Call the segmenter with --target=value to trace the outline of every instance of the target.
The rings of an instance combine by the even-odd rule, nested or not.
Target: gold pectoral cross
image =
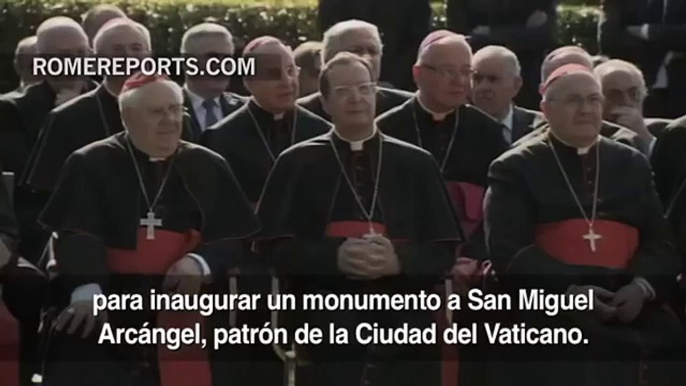
[[[598,234],[595,233],[592,227],[590,227],[588,233],[583,236],[583,238],[589,242],[589,245],[592,252],[596,252],[596,240],[602,239],[602,235]]]

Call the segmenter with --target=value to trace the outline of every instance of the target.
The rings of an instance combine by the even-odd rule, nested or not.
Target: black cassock
[[[242,247],[239,241],[259,231],[259,225],[247,200],[223,158],[200,146],[182,142],[176,154],[164,161],[154,162],[131,145],[133,151],[129,153],[125,132],[104,140],[94,143],[72,154],[68,160],[56,189],[40,218],[41,223],[60,234],[55,250],[59,274],[55,305],[59,311],[68,304],[73,290],[84,284],[97,283],[105,293],[143,294],[146,300],[150,289],[162,292],[160,285],[168,268],[189,252],[197,254],[206,260],[215,282],[203,289],[207,292],[222,293],[226,287],[226,272],[234,265]],[[135,384],[148,385],[227,384],[226,374],[214,365],[220,360],[211,349],[202,350],[197,346],[182,349],[175,355],[152,346],[100,346],[96,344],[99,333],[98,329],[87,339],[82,339],[77,335],[53,334],[49,350],[46,378],[52,385],[122,385],[132,379]],[[110,312],[110,321],[115,327],[128,326],[140,328],[144,322],[165,326],[203,322],[196,314],[181,314],[186,321],[164,319],[162,313],[138,312]],[[165,179],[166,183],[153,213],[163,224],[154,229],[154,240],[147,239],[147,228],[140,222],[147,217],[148,205],[141,190],[131,154],[135,154],[148,196],[152,202]],[[211,331],[211,326],[225,326],[226,315],[218,313],[204,321],[206,330]],[[158,361],[161,356],[184,363]],[[210,334],[207,347],[212,347]]]
[[[52,192],[65,162],[71,153],[87,145],[124,131],[119,109],[117,97],[110,93],[102,83],[94,90],[53,110],[49,115],[31,157],[25,180],[28,185],[46,192]],[[184,114],[184,139],[191,139],[189,115]]]
[[[350,145],[332,132],[292,147],[279,157],[269,178],[258,207],[258,216],[263,225],[260,248],[265,248],[277,273],[288,282],[289,291],[296,294],[310,293],[329,294],[383,294],[431,292],[452,264],[455,245],[463,238],[436,164],[429,153],[379,133],[363,143],[361,150],[352,151]],[[299,385],[438,385],[440,376],[437,346],[360,345],[355,343],[355,327],[363,321],[378,322],[381,327],[399,327],[403,322],[415,327],[426,327],[433,321],[431,312],[327,312],[310,311],[297,314],[291,321],[300,326],[305,322],[324,329],[324,342],[328,341],[328,323],[350,330],[350,345],[338,346],[324,344],[299,348],[298,357],[312,363],[300,367],[296,379]],[[346,238],[360,238],[370,232],[370,228],[392,240],[402,267],[401,275],[367,281],[353,280],[338,270],[337,249]],[[370,224],[353,195],[358,195],[366,210],[370,210],[380,158],[381,168],[378,184],[378,199]],[[354,189],[347,183],[340,165],[344,165]],[[339,155],[340,163],[333,150],[335,146]]]
[[[256,205],[262,192],[265,182],[277,156],[292,145],[325,133],[330,129],[330,124],[302,107],[297,106],[292,110],[285,113],[281,119],[276,120],[274,115],[260,108],[254,101],[250,101],[235,112],[204,132],[201,143],[225,158],[251,203]],[[227,356],[236,359],[231,361],[232,382],[237,385],[256,384],[283,384],[283,370],[271,347],[255,346],[242,347],[236,346],[225,347]],[[265,299],[271,288],[271,278],[265,261],[248,248],[244,248],[245,256],[233,273],[236,277],[236,290],[241,293],[261,293]],[[236,325],[246,324],[260,327],[270,320],[266,305],[263,301],[260,305],[260,312],[238,313],[236,319]]]
[[[482,261],[487,259],[482,228],[482,201],[487,185],[487,172],[491,162],[510,147],[502,135],[502,126],[483,112],[469,105],[461,106],[456,112],[451,112],[441,121],[435,121],[431,114],[422,108],[415,97],[377,118],[377,125],[384,134],[424,148],[433,155],[440,167],[454,206],[464,229],[470,240],[463,250],[461,256],[468,256]]]
[[[518,376],[506,370],[493,373],[503,375],[502,384],[538,384],[577,385],[589,382],[618,386],[643,384],[658,385],[679,384],[682,367],[677,360],[684,352],[683,330],[676,316],[665,308],[679,270],[679,258],[652,181],[650,166],[646,158],[636,150],[603,137],[586,153],[565,145],[551,135],[546,135],[507,152],[493,163],[489,172],[489,189],[485,200],[486,234],[490,255],[504,290],[542,289],[549,293],[565,293],[570,285],[597,285],[613,292],[637,278],[648,280],[656,294],[656,299],[646,304],[636,320],[626,325],[618,321],[598,322],[586,315],[562,314],[552,318],[542,313],[524,313],[512,320],[540,326],[580,327],[590,344],[578,346],[530,346],[504,350]],[[592,241],[589,226],[573,196],[555,157],[554,148],[585,213],[591,220],[596,174],[599,170],[597,216],[593,223],[593,231],[602,237]],[[654,363],[655,359],[673,360],[671,363]],[[530,366],[520,360],[541,361]],[[613,361],[626,360],[622,365]]]
[[[407,91],[384,87],[378,87],[376,95],[376,114],[377,116],[393,108],[402,104],[411,98],[413,94]],[[298,99],[297,103],[317,115],[329,121],[332,119],[324,110],[321,100],[321,94],[318,92]]]
[[[56,93],[46,80],[37,84],[29,86],[24,92],[11,95],[6,95],[0,98],[0,163],[5,171],[10,171],[15,174],[14,199],[14,206],[21,235],[19,251],[22,256],[35,264],[39,259],[48,236],[37,224],[36,220],[47,199],[47,195],[26,186],[23,176],[30,161],[31,152],[38,140],[40,132],[50,112],[55,106]],[[94,88],[96,84],[89,82],[84,86],[84,93]]]

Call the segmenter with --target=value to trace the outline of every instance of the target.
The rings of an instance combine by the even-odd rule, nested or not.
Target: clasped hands
[[[380,235],[374,235],[363,239],[355,238],[348,238],[338,248],[337,260],[339,270],[343,272],[353,279],[362,280],[374,280],[382,277],[398,275],[401,271],[400,264],[393,245],[390,240]]]
[[[63,331],[66,327],[66,333],[71,334],[76,334],[80,327],[83,326],[81,335],[82,339],[88,337],[95,328],[97,322],[104,323],[108,321],[108,315],[106,311],[100,311],[96,317],[94,314],[94,304],[93,297],[90,296],[86,299],[80,299],[72,301],[70,305],[62,311],[55,321],[54,328],[58,331]],[[189,295],[199,294],[205,278],[200,264],[192,257],[186,256],[178,261],[168,270],[162,286],[168,292]]]
[[[640,313],[644,305],[648,300],[648,296],[644,291],[640,285],[634,282],[623,287],[616,292],[609,291],[601,287],[588,285],[589,286],[579,286],[573,285],[569,287],[568,294],[589,294],[592,289],[594,292],[594,313],[596,317],[602,321],[609,321],[615,318],[624,323],[628,323],[634,320]]]

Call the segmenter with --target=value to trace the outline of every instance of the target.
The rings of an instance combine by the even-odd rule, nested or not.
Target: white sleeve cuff
[[[634,283],[635,283],[641,287],[646,295],[647,300],[654,300],[656,296],[655,292],[652,286],[647,280],[643,278],[638,277],[634,279]]]
[[[187,256],[192,258],[198,262],[200,264],[202,271],[203,276],[209,276],[211,275],[211,271],[208,264],[207,263],[203,257],[197,254],[193,253],[191,253],[187,254]]]
[[[646,40],[648,40],[649,36],[649,24],[643,24],[641,27],[641,36]]]
[[[93,301],[93,296],[102,294],[101,287],[96,283],[90,283],[78,287],[72,292],[71,299],[71,303],[79,301]]]

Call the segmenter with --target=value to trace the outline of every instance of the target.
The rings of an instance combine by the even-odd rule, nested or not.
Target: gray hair
[[[374,24],[359,20],[347,20],[336,24],[327,30],[324,34],[322,42],[323,46],[321,53],[323,63],[325,63],[332,59],[336,54],[342,51],[340,47],[340,40],[343,35],[352,31],[361,30],[366,30],[373,36],[381,52],[382,46],[383,46],[378,28]]]
[[[181,45],[181,54],[193,54],[195,50],[195,45],[200,40],[206,37],[219,37],[224,38],[231,44],[231,51],[235,49],[234,45],[233,36],[227,28],[217,23],[202,23],[192,27],[185,32],[182,38]]]
[[[88,37],[80,25],[74,20],[68,17],[62,16],[57,16],[48,19],[42,23],[41,23],[36,32],[36,48],[38,53],[48,53],[50,36],[53,32],[60,30],[72,30],[83,36],[86,42],[88,41]]]
[[[19,41],[16,47],[15,52],[15,57],[26,54],[28,50],[29,51],[36,51],[37,38],[34,34],[34,36],[25,37]]]
[[[109,34],[113,30],[126,26],[132,27],[142,35],[149,51],[151,48],[151,36],[149,30],[144,25],[127,18],[117,18],[109,21],[104,25],[100,29],[93,40],[93,47],[96,54],[100,53],[102,50],[102,42],[105,36]]]
[[[578,55],[579,61],[572,61],[575,63],[586,66],[590,69],[593,69],[593,58],[587,51],[580,47],[576,46],[564,46],[554,50],[547,55],[542,64],[541,69],[541,81],[543,82],[558,68],[552,65],[553,61],[563,56],[567,56]]]
[[[503,60],[508,66],[511,70],[511,74],[514,76],[521,76],[521,65],[517,56],[514,52],[502,46],[492,45],[491,46],[487,46],[479,50],[474,54],[473,58],[473,62],[485,57],[495,58]]]
[[[625,72],[635,77],[639,82],[641,95],[641,99],[645,99],[647,95],[647,90],[644,76],[641,70],[635,64],[619,59],[612,59],[600,64],[594,69],[594,73],[601,83],[604,77],[613,72]]]

